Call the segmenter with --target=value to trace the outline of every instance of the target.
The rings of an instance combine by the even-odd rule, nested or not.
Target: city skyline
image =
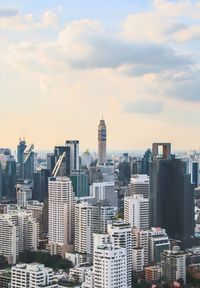
[[[199,68],[200,60],[199,49],[200,22],[199,18],[200,8],[199,1],[167,1],[161,0],[147,1],[111,1],[80,1],[48,0],[41,3],[33,1],[2,0],[0,6],[0,47],[2,72],[0,76],[1,110],[2,136],[0,142],[0,147],[8,146],[13,149],[17,146],[19,137],[25,137],[29,143],[34,143],[37,150],[51,150],[55,145],[59,145],[67,139],[79,139],[81,151],[88,149],[98,151],[97,126],[103,112],[107,127],[107,150],[145,150],[154,142],[172,142],[175,150],[199,149],[198,136],[200,120],[199,112],[200,104]]]

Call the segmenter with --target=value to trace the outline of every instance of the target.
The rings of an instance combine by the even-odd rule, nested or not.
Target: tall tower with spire
[[[102,117],[98,126],[98,161],[99,165],[104,165],[106,162],[106,131],[106,127],[105,122]]]

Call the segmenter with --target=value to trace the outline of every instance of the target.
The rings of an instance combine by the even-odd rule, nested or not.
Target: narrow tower
[[[102,118],[102,120],[100,120],[100,122],[98,126],[98,161],[99,165],[104,165],[106,162],[106,127],[105,122]]]

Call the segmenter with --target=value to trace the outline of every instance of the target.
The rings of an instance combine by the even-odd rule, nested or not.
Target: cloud
[[[18,11],[19,11],[18,7],[12,6],[8,7],[0,7],[0,17],[10,17],[18,15]]]
[[[163,109],[164,108],[164,104],[163,101],[157,101],[146,99],[142,99],[134,102],[129,102],[125,103],[124,108],[124,112],[127,113],[148,114],[156,114],[160,113]]]

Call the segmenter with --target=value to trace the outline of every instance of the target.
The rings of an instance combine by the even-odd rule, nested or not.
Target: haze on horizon
[[[133,0],[57,0],[36,1],[14,0],[0,0],[0,66],[1,134],[0,147],[16,147],[19,137],[25,136],[28,143],[34,143],[37,149],[51,150],[56,145],[63,145],[66,139],[79,139],[81,152],[86,149],[97,150],[97,128],[102,112],[107,125],[108,143],[108,150],[141,150],[151,147],[152,142],[172,142],[172,150],[199,149],[200,102],[200,1]]]

